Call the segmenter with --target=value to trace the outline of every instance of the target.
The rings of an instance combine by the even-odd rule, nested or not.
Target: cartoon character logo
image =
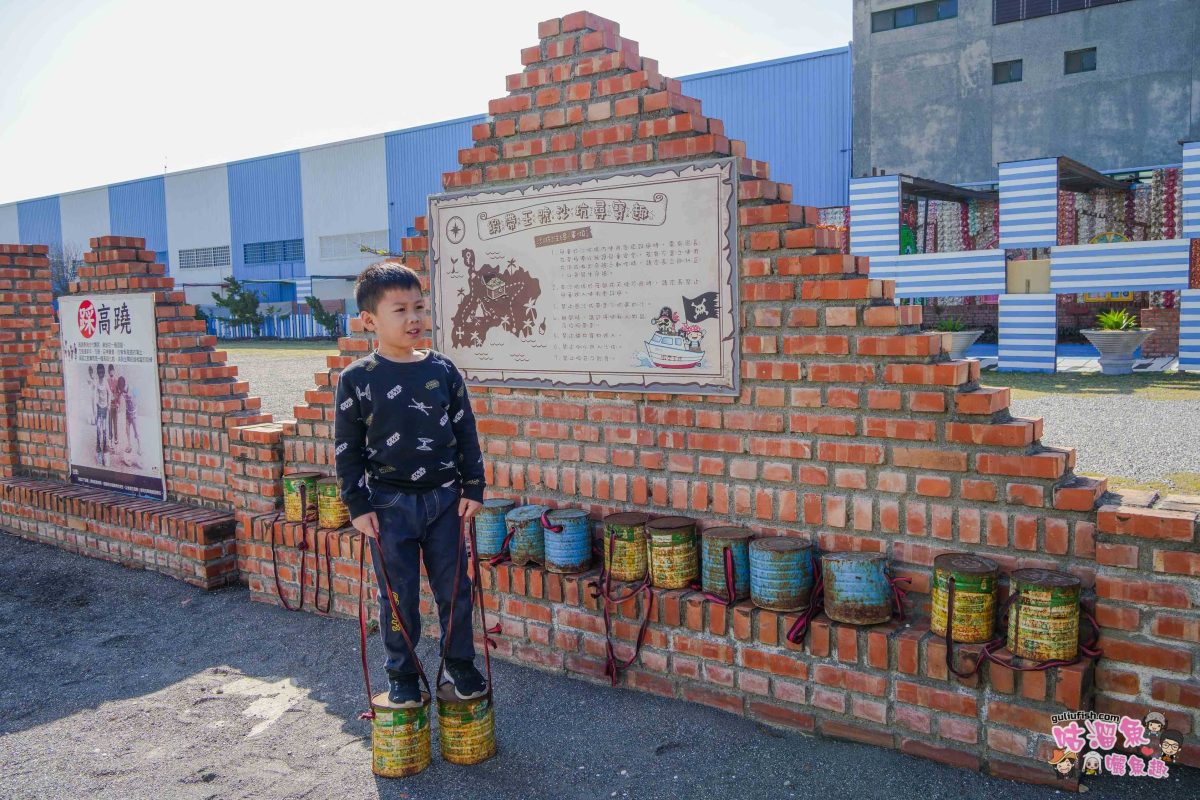
[[[1084,755],[1082,762],[1082,775],[1093,776],[1102,774],[1102,761],[1100,753],[1094,751],[1090,751]]]
[[[1167,729],[1161,733],[1161,742],[1162,760],[1168,764],[1173,764],[1177,762],[1178,756],[1182,748],[1182,744],[1183,738],[1181,733],[1175,730]]]
[[[678,334],[684,337],[687,342],[687,346],[689,351],[699,352],[703,349],[701,343],[704,336],[704,332],[700,325],[692,323],[686,323],[678,327]]]
[[[1048,763],[1054,768],[1056,775],[1059,779],[1066,779],[1073,771],[1079,758],[1078,754],[1067,750],[1055,749],[1053,754]]]
[[[664,306],[657,317],[651,320],[661,335],[676,335],[675,325],[679,320],[679,314],[673,311],[670,307]]]

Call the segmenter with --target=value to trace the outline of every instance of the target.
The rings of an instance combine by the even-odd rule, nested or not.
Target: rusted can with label
[[[1068,573],[1042,569],[1020,569],[1010,575],[1010,591],[1016,595],[1008,610],[1007,648],[1015,656],[1036,661],[1055,660],[1074,660],[1078,654],[1079,614],[1081,579]]]
[[[337,530],[347,525],[350,521],[349,511],[341,499],[337,478],[333,477],[320,478],[316,483],[318,496],[318,514],[319,526],[323,528]]]
[[[471,700],[460,700],[454,693],[453,684],[447,683],[439,687],[437,693],[437,709],[439,724],[439,744],[442,757],[448,762],[460,765],[472,765],[480,763],[495,755],[496,749],[494,714],[492,698],[490,694]]]
[[[850,552],[825,554],[822,559],[825,613],[832,620],[851,624],[868,625],[883,623],[891,618],[893,610],[893,592],[886,572],[887,558],[881,553]]]
[[[504,540],[507,534],[506,516],[515,506],[515,501],[505,498],[490,498],[484,500],[483,507],[475,518],[477,543],[480,557],[490,557],[500,554],[504,547]]]
[[[507,514],[506,523],[511,534],[509,549],[509,556],[514,565],[520,566],[532,563],[543,564],[545,556],[544,532],[541,521],[542,514],[549,510],[547,506],[539,505],[526,505],[515,508]]]
[[[644,580],[647,575],[647,559],[648,551],[646,527],[651,518],[648,514],[637,512],[621,512],[608,515],[603,519],[604,535],[601,542],[605,568],[611,575],[614,580],[636,582]]]
[[[543,523],[545,547],[545,567],[548,571],[563,574],[584,572],[591,566],[592,542],[590,521],[585,510],[579,509],[557,509],[548,512],[543,520],[551,526],[547,528]]]
[[[945,553],[934,559],[934,576],[931,597],[931,630],[943,638],[946,634],[951,580],[954,585],[954,604],[951,628],[953,642],[962,643],[985,643],[993,638],[999,566],[987,558],[963,553]]]
[[[289,522],[302,522],[317,519],[318,509],[317,480],[325,476],[317,472],[297,472],[283,475],[285,520]]]
[[[749,547],[755,533],[747,529],[735,527],[718,527],[704,531],[701,536],[702,564],[702,585],[704,591],[729,602],[734,602],[748,598],[750,594],[750,562]],[[734,596],[729,598],[726,573],[727,560],[725,555],[726,549],[730,553]]]
[[[675,589],[688,587],[699,578],[699,563],[695,519],[677,516],[657,518],[647,524],[649,573],[653,587],[668,589]]]
[[[801,611],[808,608],[815,577],[813,571],[812,548],[809,542],[793,537],[773,536],[754,539],[749,546],[751,601],[758,607],[769,610],[785,612]]]
[[[415,775],[427,768],[431,762],[430,700],[427,693],[422,692],[422,706],[408,708],[397,708],[390,703],[386,692],[382,692],[373,697],[372,704],[374,715],[372,722],[372,770],[377,776],[391,778]]]

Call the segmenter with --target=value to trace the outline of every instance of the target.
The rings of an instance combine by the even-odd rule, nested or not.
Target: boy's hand
[[[378,518],[376,512],[372,511],[361,515],[352,520],[352,524],[354,528],[364,535],[372,539],[378,540],[379,532],[379,527]]]
[[[483,507],[483,503],[464,497],[460,499],[459,510],[459,515],[464,521],[469,520],[475,516]]]

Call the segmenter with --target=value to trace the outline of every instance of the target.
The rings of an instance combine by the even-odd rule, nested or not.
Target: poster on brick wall
[[[491,385],[736,395],[738,390],[737,239],[737,172],[734,158],[580,176],[481,191],[430,196],[429,223],[434,346],[453,360],[470,382]]]
[[[166,499],[163,455],[155,309],[153,294],[116,294],[112,295],[84,295],[60,298],[59,307],[70,479],[75,483],[159,499]]]

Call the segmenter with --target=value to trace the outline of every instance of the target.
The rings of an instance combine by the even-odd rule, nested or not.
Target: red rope
[[[619,672],[630,667],[638,657],[648,629],[652,592],[649,575],[645,576],[640,584],[635,586],[623,596],[616,597],[612,594],[610,565],[614,557],[615,533],[608,533],[608,558],[601,569],[601,575],[593,586],[593,599],[602,599],[601,608],[605,629],[606,651],[606,662],[604,674],[610,678],[612,686],[616,685]],[[643,594],[641,619],[633,653],[629,659],[623,661],[616,658],[612,640],[611,609],[639,595]]]
[[[824,609],[824,591],[823,576],[818,567],[815,552],[810,548],[810,561],[814,582],[810,592],[810,600],[808,608],[803,611],[786,635],[787,640],[796,645],[802,644],[811,625],[812,620]]]

